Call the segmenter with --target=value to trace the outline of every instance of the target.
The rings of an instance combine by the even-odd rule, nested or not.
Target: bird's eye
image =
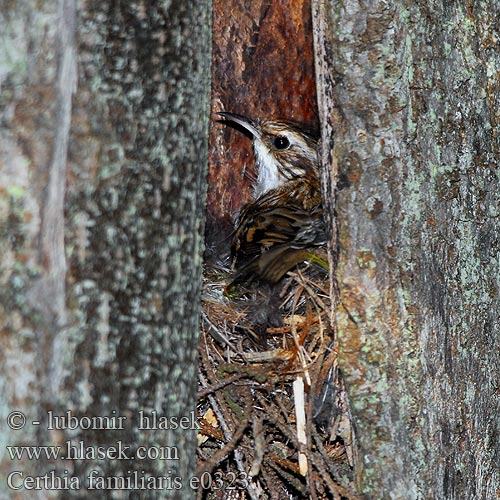
[[[274,139],[273,144],[275,148],[279,150],[283,150],[287,149],[290,145],[290,142],[287,137],[283,136],[279,136]]]

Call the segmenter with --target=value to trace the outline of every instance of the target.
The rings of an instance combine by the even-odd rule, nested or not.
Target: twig
[[[224,387],[245,377],[247,373],[240,373],[219,382],[218,383],[204,388],[198,392],[198,399],[201,399],[205,397],[209,394],[217,391]]]
[[[220,449],[199,467],[198,476],[199,478],[206,472],[210,473],[216,467],[233,451],[244,433],[249,423],[249,422],[253,409],[250,405],[246,410],[243,418],[239,426],[227,444],[224,447]]]
[[[253,435],[254,439],[255,451],[253,462],[249,474],[249,476],[253,478],[259,474],[264,456],[265,452],[265,435],[263,427],[263,418],[255,418],[253,422]]]
[[[307,457],[304,451],[308,444],[306,436],[305,400],[304,387],[304,382],[301,374],[296,379],[293,384],[297,434],[297,438],[299,445],[299,455],[298,453],[299,468],[301,475],[306,476],[308,468]]]

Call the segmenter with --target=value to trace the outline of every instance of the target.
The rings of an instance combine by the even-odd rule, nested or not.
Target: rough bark
[[[339,358],[346,383],[357,440],[357,481],[368,498],[421,499],[496,499],[500,490],[500,394],[497,387],[500,362],[499,302],[500,274],[499,241],[498,112],[500,63],[498,19],[500,14],[498,2],[480,1],[472,4],[440,1],[420,2],[347,1],[343,3],[315,0],[314,13],[319,73],[320,116],[335,126],[332,167],[346,174],[351,184],[337,194],[337,210],[339,265],[336,273],[341,298],[336,312],[339,331]]]
[[[212,112],[231,111],[257,119],[279,118],[297,121],[318,129],[315,86],[310,0],[270,2],[262,0],[247,1],[241,0],[215,0],[214,5],[213,39]],[[217,256],[228,250],[227,236],[231,231],[233,217],[250,196],[255,175],[253,154],[250,140],[242,134],[216,122],[215,115],[210,137],[209,190],[207,204],[207,246],[214,246],[213,254]]]
[[[108,448],[120,440],[133,453],[138,446],[154,449],[170,447],[171,459],[119,460],[12,461],[5,453],[1,462],[3,480],[11,470],[20,470],[27,476],[41,476],[55,469],[57,477],[79,477],[81,488],[70,491],[11,491],[2,480],[0,498],[89,498],[86,488],[89,470],[97,470],[102,477],[130,476],[136,470],[141,478],[168,476],[164,488],[140,492],[124,489],[96,494],[110,498],[192,498],[189,481],[195,472],[195,428],[151,431],[137,429],[139,411],[174,417],[190,416],[195,409],[200,284],[205,198],[210,77],[210,1],[163,2],[153,6],[139,2],[82,2],[77,15],[75,0],[45,2],[7,2],[0,12],[0,86],[0,167],[1,327],[2,361],[1,365],[2,421],[14,409],[24,412],[29,422],[22,431],[2,428],[2,442],[11,445],[64,445],[65,441]],[[127,417],[123,430],[82,429],[47,432],[47,411],[58,415]],[[175,477],[181,478],[183,489],[178,492]],[[31,425],[31,420],[41,420],[41,426]]]

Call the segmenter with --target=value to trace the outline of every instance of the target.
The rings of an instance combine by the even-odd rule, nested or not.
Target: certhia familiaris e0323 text
[[[275,284],[293,267],[310,256],[314,249],[326,245],[326,235],[322,209],[318,162],[317,140],[297,124],[275,120],[255,121],[235,113],[221,112],[221,116],[227,121],[237,124],[252,136],[257,165],[257,177],[254,187],[254,198],[243,207],[238,217],[232,241],[232,253],[236,272],[233,283],[256,280]]]

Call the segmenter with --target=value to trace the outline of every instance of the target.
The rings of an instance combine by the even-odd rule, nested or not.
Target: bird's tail
[[[241,283],[248,283],[254,281],[262,281],[271,284],[276,284],[282,279],[284,275],[298,264],[308,260],[313,262],[328,270],[328,265],[324,250],[316,248],[294,248],[287,245],[283,245],[271,249],[255,257],[249,262],[238,269],[231,283],[227,288],[229,291],[237,285]]]

